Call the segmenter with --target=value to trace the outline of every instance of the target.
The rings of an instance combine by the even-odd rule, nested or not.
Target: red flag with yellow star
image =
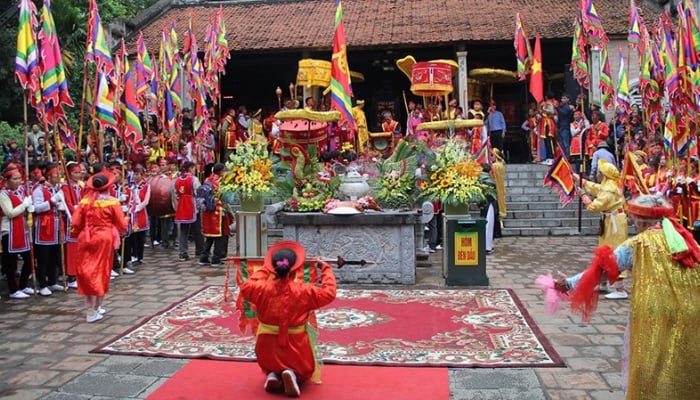
[[[544,90],[544,84],[542,66],[542,57],[540,37],[537,33],[532,62],[529,90],[531,94],[538,103],[542,102],[544,98],[543,94]]]

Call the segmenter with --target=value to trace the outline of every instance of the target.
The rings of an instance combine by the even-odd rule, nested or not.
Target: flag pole
[[[581,169],[579,175],[579,187],[583,187],[583,177],[586,172],[586,150],[585,143],[586,135],[589,131],[587,129],[583,129],[580,135],[581,135],[580,142],[581,140]],[[582,231],[582,220],[583,204],[582,197],[578,195],[578,232],[581,233]],[[584,120],[586,120],[585,110],[584,93],[583,86],[580,86],[581,112],[583,115]]]
[[[32,196],[31,189],[32,189],[29,184],[30,179],[29,176],[29,158],[27,150],[28,144],[28,110],[27,106],[28,100],[27,91],[23,90],[23,115],[24,147],[25,183],[26,191],[25,195]],[[34,295],[38,295],[37,284],[37,279],[34,260],[34,252],[32,234],[32,219],[31,221],[32,214],[28,212],[27,219],[27,225],[29,237],[29,262],[33,285]]]
[[[78,146],[77,144],[76,158],[79,163],[81,159],[80,151],[82,147],[82,142],[84,130],[84,118],[86,103],[86,94],[88,83],[89,76],[88,71],[88,63],[85,61],[83,71],[83,82],[81,104],[80,110],[79,125]],[[55,125],[53,129],[56,129]],[[95,100],[93,98],[93,103]]]

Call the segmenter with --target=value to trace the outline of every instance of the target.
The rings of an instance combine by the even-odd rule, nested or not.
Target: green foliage
[[[377,179],[377,189],[374,196],[380,206],[384,208],[398,209],[399,208],[410,208],[414,205],[417,194],[417,190],[415,172],[418,167],[418,159],[426,150],[422,142],[410,143],[402,140],[396,148],[393,154],[387,159],[378,164],[379,175]]]
[[[24,129],[22,124],[16,124],[12,125],[5,121],[0,121],[0,144],[5,144],[9,139],[13,139],[18,143],[23,143],[24,139]]]

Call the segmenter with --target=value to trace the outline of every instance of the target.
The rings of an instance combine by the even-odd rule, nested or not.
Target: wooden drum
[[[173,215],[175,211],[172,204],[171,197],[171,189],[173,180],[165,175],[160,175],[146,177],[146,180],[149,184],[151,188],[151,195],[147,210],[150,216],[162,216]]]

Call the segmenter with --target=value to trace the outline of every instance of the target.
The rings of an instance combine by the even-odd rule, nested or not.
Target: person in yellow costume
[[[606,245],[615,248],[625,241],[628,236],[627,216],[623,208],[624,196],[619,186],[620,173],[614,165],[603,159],[599,159],[597,166],[597,179],[602,183],[597,183],[583,179],[582,188],[576,189],[588,211],[600,213],[600,224],[598,246]],[[606,295],[607,299],[626,299],[628,295],[621,282],[616,283],[614,291]],[[574,174],[575,181],[580,183],[580,175]],[[596,198],[591,200],[589,194]]]
[[[503,230],[503,219],[506,218],[507,213],[505,176],[506,176],[505,162],[499,149],[495,148],[492,151],[494,157],[491,166],[491,175],[496,185],[498,209],[498,215],[501,227]]]
[[[612,280],[619,271],[631,271],[634,290],[631,297],[629,319],[625,333],[622,354],[622,387],[627,400],[697,399],[700,383],[696,375],[700,369],[700,295],[700,249],[690,233],[673,219],[674,211],[669,201],[660,195],[641,195],[627,203],[627,212],[632,216],[637,234],[616,248],[599,247],[591,264],[584,272],[570,278],[562,277],[554,285],[559,291],[568,292],[572,311],[581,313],[585,321],[589,320],[595,311],[598,297],[595,290],[604,270]]]
[[[352,108],[352,115],[354,120],[357,127],[357,149],[358,153],[364,152],[365,147],[369,139],[369,133],[366,116],[363,110],[365,102],[364,100],[356,100],[356,106]]]

